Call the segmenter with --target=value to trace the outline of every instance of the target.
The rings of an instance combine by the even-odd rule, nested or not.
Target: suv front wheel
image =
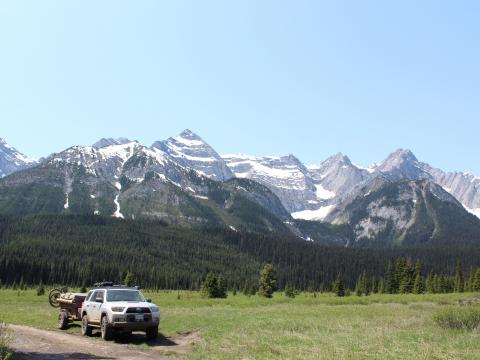
[[[85,313],[82,317],[82,322],[81,331],[82,335],[87,336],[91,336],[92,332],[92,328],[88,323],[88,319],[86,314]]]
[[[108,318],[106,315],[102,317],[101,324],[101,337],[105,340],[107,341],[112,340],[113,336],[113,331],[111,327],[109,326],[108,322]]]

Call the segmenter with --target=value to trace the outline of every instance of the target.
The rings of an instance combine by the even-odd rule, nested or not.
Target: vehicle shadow
[[[66,359],[81,360],[89,360],[102,359],[111,360],[116,359],[113,357],[98,356],[85,353],[74,352],[70,353],[64,352],[66,353],[60,353],[52,354],[37,352],[20,352],[15,354],[21,357],[21,359],[36,360],[62,360]]]
[[[172,347],[180,345],[176,342],[160,333],[155,340],[147,340],[144,333],[140,332],[135,332],[131,334],[125,334],[119,333],[114,335],[113,342],[121,344],[146,345],[150,347]],[[92,337],[100,337],[101,335],[99,331],[93,332]]]

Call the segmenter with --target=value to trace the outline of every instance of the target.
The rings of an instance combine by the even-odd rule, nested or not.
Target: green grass
[[[195,330],[199,331],[201,339],[194,345],[194,352],[186,357],[193,359],[269,359],[273,358],[294,359],[480,359],[480,332],[457,329],[444,329],[434,322],[434,313],[456,304],[458,300],[464,300],[480,295],[474,294],[383,295],[338,298],[330,294],[302,294],[293,299],[277,294],[271,299],[263,299],[256,296],[231,295],[226,299],[203,299],[197,292],[172,292],[146,293],[162,310],[161,331],[164,336]],[[37,297],[34,291],[0,290],[0,319],[8,323],[24,324],[44,328],[55,328],[57,310],[49,307],[46,296]],[[70,331],[80,332],[77,327]]]

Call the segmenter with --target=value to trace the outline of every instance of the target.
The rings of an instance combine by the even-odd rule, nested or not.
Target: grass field
[[[367,297],[355,297],[338,298],[330,294],[301,294],[292,300],[276,293],[273,299],[264,299],[257,296],[248,297],[239,295],[217,300],[204,299],[196,292],[174,292],[144,293],[160,306],[162,312],[161,333],[167,337],[178,332],[199,331],[201,339],[194,347],[194,352],[187,357],[193,359],[269,359],[273,358],[294,359],[480,359],[480,331],[444,330],[433,322],[433,312],[449,304],[455,304],[458,300],[476,297],[480,294],[374,295]],[[22,324],[43,328],[55,328],[57,311],[48,305],[47,296],[36,296],[35,291],[0,290],[0,319],[8,323]],[[79,327],[69,330],[79,332]]]

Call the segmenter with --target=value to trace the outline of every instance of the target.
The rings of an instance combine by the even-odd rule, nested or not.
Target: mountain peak
[[[215,150],[199,136],[187,128],[178,135],[163,141],[156,141],[151,147],[161,150],[176,162],[182,166],[192,168],[200,174],[215,180],[222,181],[232,178],[233,174],[227,166],[225,162]]]
[[[203,141],[200,136],[195,133],[192,131],[188,129],[184,129],[178,136],[180,137],[185,138],[192,140],[201,140]]]
[[[418,160],[411,150],[407,149],[400,148],[395,151],[389,155],[385,161],[390,161],[399,160],[405,162],[405,161],[414,162],[418,162]]]
[[[107,147],[113,145],[121,145],[126,144],[132,142],[128,138],[122,137],[118,137],[120,138],[102,138],[98,141],[92,145],[92,147],[97,148],[102,148]]]

